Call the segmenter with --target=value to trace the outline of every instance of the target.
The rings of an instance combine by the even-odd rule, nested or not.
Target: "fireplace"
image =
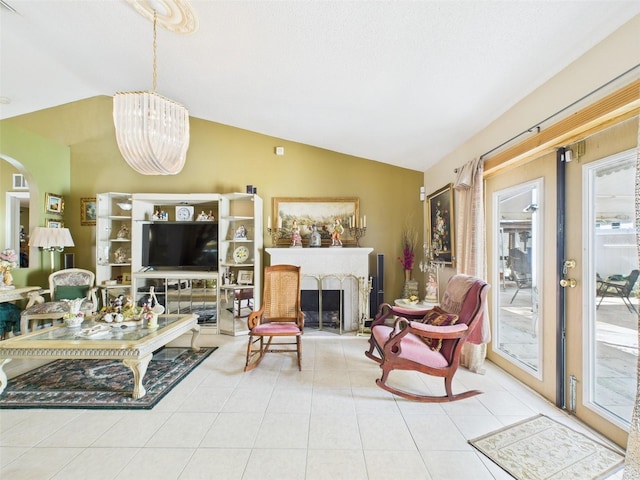
[[[305,316],[305,328],[320,329],[329,328],[339,330],[344,327],[344,305],[342,301],[345,293],[341,290],[301,290],[301,308]]]
[[[305,325],[314,328],[336,330],[340,333],[358,330],[360,326],[369,316],[369,255],[373,249],[369,248],[348,248],[267,248],[272,265],[283,264],[297,265],[301,266],[302,279],[301,284],[301,299],[303,310],[309,308],[305,321]],[[310,299],[315,297],[316,308],[311,305],[307,306],[305,302],[314,302]]]

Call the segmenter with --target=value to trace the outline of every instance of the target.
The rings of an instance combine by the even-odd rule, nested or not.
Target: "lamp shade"
[[[36,227],[30,237],[29,246],[42,248],[46,250],[61,249],[68,247],[74,246],[74,243],[68,228],[58,228]]]

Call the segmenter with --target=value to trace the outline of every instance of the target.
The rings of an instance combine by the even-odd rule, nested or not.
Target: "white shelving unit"
[[[108,297],[131,293],[131,267],[132,245],[131,237],[132,229],[132,210],[124,208],[118,205],[131,205],[131,194],[111,192],[98,194],[96,199],[97,203],[96,230],[96,283],[101,289],[103,302],[108,301]]]
[[[221,194],[219,206],[219,261],[220,293],[218,315],[220,332],[231,335],[241,335],[248,333],[247,318],[250,312],[259,308],[261,302],[263,241],[262,234],[262,217],[263,203],[261,198],[255,194],[233,193],[235,194]]]

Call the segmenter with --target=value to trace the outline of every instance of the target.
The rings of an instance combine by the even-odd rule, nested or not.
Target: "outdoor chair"
[[[304,315],[301,310],[300,295],[300,289],[301,279],[299,266],[287,265],[273,265],[265,268],[262,304],[260,309],[250,314],[248,320],[249,336],[246,359],[245,372],[254,369],[262,360],[265,354],[270,352],[291,353],[297,353],[297,359],[298,369],[301,370],[301,338],[304,326]],[[274,337],[281,340],[272,343]],[[290,340],[295,337],[295,341]]]
[[[598,289],[600,296],[600,300],[597,306],[599,308],[605,296],[609,295],[610,296],[620,297],[631,313],[638,313],[630,299],[630,295],[634,287],[639,275],[640,271],[636,269],[631,271],[629,275],[624,283],[609,281],[598,280],[599,287]]]
[[[41,320],[56,320],[61,319],[71,310],[68,302],[62,301],[84,298],[80,310],[85,316],[95,313],[98,305],[96,296],[95,279],[95,274],[87,270],[73,268],[60,270],[49,275],[49,289],[30,292],[28,304],[21,315],[20,328],[22,334],[34,329],[35,324]],[[48,293],[51,301],[45,303],[43,295]]]
[[[449,280],[443,296],[443,304],[447,306],[448,312],[438,307],[423,312],[422,318],[416,319],[417,311],[413,311],[411,316],[395,307],[384,305],[372,323],[369,350],[364,354],[381,365],[382,375],[375,383],[385,390],[410,400],[424,402],[446,402],[470,397],[482,393],[476,389],[453,395],[452,384],[454,375],[458,368],[463,344],[475,328],[479,326],[483,318],[489,284],[475,277],[457,274]],[[389,384],[389,375],[394,370],[408,370],[444,378],[446,396],[435,396],[403,391]],[[393,315],[399,315],[391,326],[389,321]]]

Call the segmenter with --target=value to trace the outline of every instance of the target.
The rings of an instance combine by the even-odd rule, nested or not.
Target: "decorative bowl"
[[[83,317],[73,317],[69,318],[63,319],[66,326],[70,328],[74,328],[79,327],[82,323],[84,319]]]

